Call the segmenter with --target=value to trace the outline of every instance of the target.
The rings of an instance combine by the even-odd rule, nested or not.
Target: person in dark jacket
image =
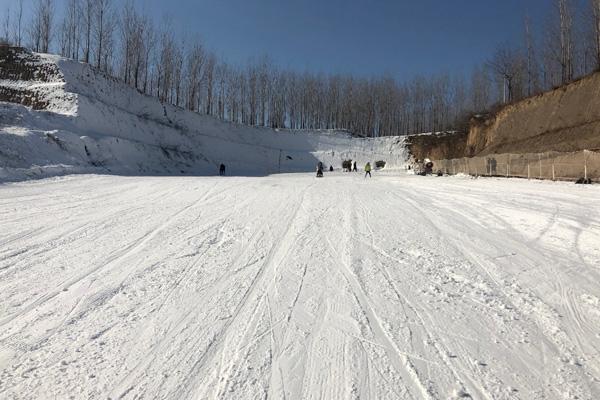
[[[319,162],[317,166],[317,178],[319,178],[323,177],[323,166],[321,162]]]
[[[219,174],[220,176],[224,176],[226,171],[226,169],[225,165],[221,163],[219,169]]]

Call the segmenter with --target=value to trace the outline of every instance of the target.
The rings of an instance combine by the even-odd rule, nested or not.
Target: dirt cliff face
[[[59,83],[63,81],[60,72],[55,64],[41,63],[39,57],[23,48],[4,46],[0,46],[0,82],[0,101],[21,104],[32,108],[35,110],[41,110],[46,109],[49,103],[47,99],[39,93],[43,91],[33,91],[26,88],[22,83],[25,82],[34,82],[41,86],[50,83]]]
[[[600,148],[600,72],[563,87],[507,106],[487,120],[473,120],[467,141],[467,156],[506,153],[538,153],[550,151],[566,152]]]
[[[413,135],[407,136],[406,141],[407,148],[414,159],[421,159],[428,158],[437,160],[442,159],[448,159],[464,157],[466,146],[467,133],[455,132],[448,132],[445,133]]]

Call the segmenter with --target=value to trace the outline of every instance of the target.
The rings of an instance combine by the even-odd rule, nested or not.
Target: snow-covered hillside
[[[0,80],[0,88],[17,93],[32,93],[37,102],[45,106],[39,111],[13,103],[0,103],[0,179],[9,180],[30,176],[79,172],[109,172],[119,174],[188,174],[213,175],[219,163],[226,163],[231,174],[246,175],[261,175],[282,172],[312,171],[318,161],[339,168],[343,159],[354,159],[361,164],[367,161],[385,160],[390,167],[402,165],[405,160],[403,141],[399,138],[363,139],[351,138],[346,132],[326,131],[315,132],[275,130],[235,125],[160,103],[157,99],[146,96],[116,80],[98,72],[87,65],[52,55],[23,55],[29,65],[52,72],[29,80]]]
[[[328,173],[319,181],[311,174],[284,174],[258,178],[74,176],[0,185],[0,399],[321,399],[392,399],[597,400],[600,392],[600,188],[560,183],[494,179],[426,178],[377,173],[371,181],[358,174]]]

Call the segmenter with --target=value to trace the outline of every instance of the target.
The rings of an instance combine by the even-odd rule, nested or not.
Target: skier
[[[330,165],[329,171],[332,172],[334,171],[334,169],[332,165]]]
[[[369,162],[367,162],[367,165],[366,163],[364,170],[365,168],[365,177],[366,179],[367,175],[371,178],[372,177],[371,174],[371,166]]]
[[[321,162],[319,162],[317,166],[317,178],[319,178],[323,177],[323,166]]]
[[[220,176],[224,176],[225,174],[226,169],[225,165],[221,163],[219,169],[219,174]]]
[[[352,161],[350,160],[344,160],[342,163],[342,168],[343,172],[351,172],[352,168]]]
[[[357,172],[357,165],[356,161],[353,162],[353,166],[352,170],[353,172]]]

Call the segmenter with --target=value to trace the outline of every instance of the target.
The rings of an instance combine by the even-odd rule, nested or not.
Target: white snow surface
[[[58,68],[60,75],[50,77],[50,82],[0,80],[0,87],[30,91],[49,104],[45,111],[34,111],[29,108],[9,103],[0,103],[0,182],[73,173],[103,173],[129,175],[214,175],[221,163],[226,164],[229,175],[258,176],[282,172],[301,172],[314,171],[319,161],[339,169],[343,159],[352,159],[363,165],[368,161],[386,160],[388,169],[402,167],[407,159],[403,138],[393,137],[370,139],[352,138],[348,133],[340,131],[293,131],[251,127],[229,123],[161,103],[155,98],[146,96],[117,80],[100,73],[88,65],[50,55],[36,54],[40,68],[45,65]]]
[[[600,391],[600,188],[560,183],[494,179],[427,178],[379,172],[366,181],[361,174],[328,174],[321,180],[310,174],[285,174],[262,177],[131,177],[100,175],[80,175],[0,185],[0,399],[430,399],[599,399]]]

